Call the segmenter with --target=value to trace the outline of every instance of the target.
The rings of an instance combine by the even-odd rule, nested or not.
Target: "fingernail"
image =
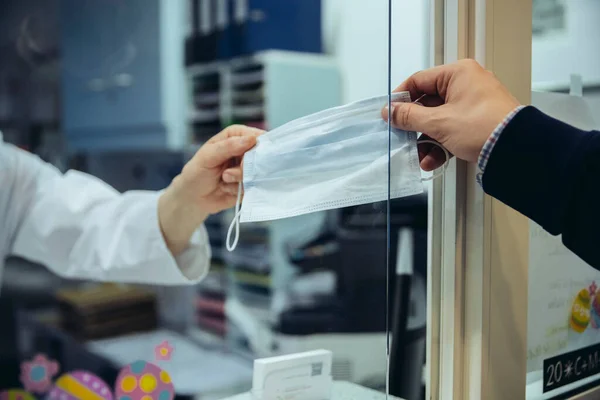
[[[223,176],[223,180],[227,183],[233,183],[235,180],[234,176],[228,173],[224,173]]]

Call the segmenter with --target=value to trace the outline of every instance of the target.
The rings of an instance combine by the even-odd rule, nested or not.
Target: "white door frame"
[[[462,392],[463,372],[462,330],[463,306],[456,306],[461,303],[463,295],[464,235],[464,218],[460,217],[465,213],[465,177],[466,164],[453,158],[443,178],[434,181],[429,191],[429,211],[428,306],[428,386],[427,399],[460,399],[453,394]],[[436,65],[452,62],[467,56],[466,47],[465,0],[432,0],[431,15],[431,24],[433,31],[431,38],[432,59]]]
[[[428,399],[455,400],[520,399],[525,397],[526,369],[526,339],[528,232],[526,219],[501,203],[486,196],[475,180],[476,166],[453,161],[442,180],[433,183],[430,193],[430,218],[428,308]],[[531,87],[531,0],[432,0],[431,22],[433,27],[432,50],[436,64],[447,63],[464,58],[474,58],[494,72],[522,103],[529,104]]]

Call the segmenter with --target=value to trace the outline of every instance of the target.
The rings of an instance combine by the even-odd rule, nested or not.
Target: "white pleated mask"
[[[243,202],[240,206],[242,188],[240,184],[235,216],[228,231],[227,247],[230,252],[236,247],[239,236],[239,223],[265,221],[291,217],[319,211],[383,201],[388,199],[388,162],[390,173],[389,192],[392,199],[423,193],[423,183],[417,149],[417,134],[393,128],[390,138],[387,123],[381,116],[381,111],[388,103],[388,95],[368,99],[330,109],[292,121],[260,136],[256,146],[245,154],[243,162]],[[406,92],[392,94],[392,102],[410,102],[410,94]],[[234,229],[235,233],[234,242],[229,243]]]

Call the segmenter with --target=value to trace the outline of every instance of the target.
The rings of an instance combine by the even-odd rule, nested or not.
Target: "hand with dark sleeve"
[[[456,63],[438,67],[416,73],[398,87],[397,91],[409,90],[413,99],[421,98],[420,104],[392,104],[392,124],[402,129],[420,132],[437,141],[457,157],[469,162],[478,162],[479,178],[484,191],[536,222],[552,235],[562,235],[563,243],[591,266],[600,269],[600,254],[596,250],[596,242],[600,237],[595,228],[600,225],[600,209],[594,205],[600,195],[600,133],[582,131],[548,116],[531,106],[523,107],[495,77],[473,60],[464,60]],[[443,164],[445,157],[440,148],[423,144],[418,147],[422,169],[433,170]],[[383,112],[383,118],[388,119],[387,107]]]

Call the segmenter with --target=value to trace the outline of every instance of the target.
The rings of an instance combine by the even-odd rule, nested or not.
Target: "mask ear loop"
[[[422,179],[422,181],[429,181],[438,178],[444,174],[449,164],[450,159],[450,155],[448,151],[439,143],[435,141],[431,140],[421,140],[417,143],[428,143],[436,146],[440,148],[444,153],[446,158],[444,163],[441,168],[437,168],[431,176]],[[422,106],[424,105],[419,101],[426,96],[424,93],[423,95],[412,103]]]
[[[428,143],[436,146],[440,148],[444,152],[446,159],[442,167],[436,169],[431,176],[420,179],[423,181],[429,181],[437,178],[441,176],[445,173],[450,161],[450,155],[448,151],[439,143],[435,141],[431,140],[420,140],[417,144],[424,143]]]
[[[242,182],[240,182],[238,187],[238,191],[235,209],[235,215],[228,229],[226,241],[226,247],[229,252],[232,252],[237,246],[239,240],[240,222],[240,218],[241,214],[240,212],[241,202],[242,186]],[[235,230],[235,234],[234,239],[232,244],[231,242],[231,238],[234,228]]]

